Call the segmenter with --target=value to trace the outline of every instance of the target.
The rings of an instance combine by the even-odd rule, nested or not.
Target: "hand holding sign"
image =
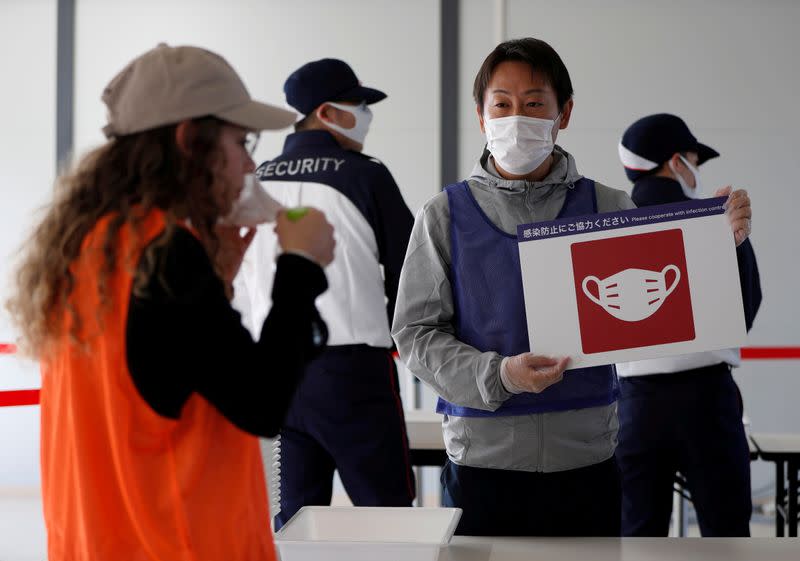
[[[513,390],[523,392],[540,393],[550,386],[562,380],[569,361],[569,357],[556,358],[537,355],[529,352],[510,357],[504,364],[505,368],[503,379]]]
[[[725,204],[726,214],[732,230],[734,234],[735,242],[737,247],[747,239],[751,233],[752,229],[752,211],[750,199],[746,190],[740,190],[732,191],[732,186],[727,186],[717,190],[714,196],[729,196]]]

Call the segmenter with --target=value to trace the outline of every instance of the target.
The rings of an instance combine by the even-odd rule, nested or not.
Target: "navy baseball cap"
[[[326,58],[305,64],[290,75],[283,86],[287,103],[304,115],[310,115],[318,106],[327,101],[364,101],[368,104],[373,104],[387,97],[385,93],[378,90],[362,86],[350,66],[342,60]]]
[[[634,181],[659,167],[676,153],[693,152],[698,153],[698,166],[708,160],[719,156],[718,152],[708,146],[698,142],[682,119],[672,114],[661,113],[642,118],[630,125],[623,135],[618,147],[619,155],[629,179]]]

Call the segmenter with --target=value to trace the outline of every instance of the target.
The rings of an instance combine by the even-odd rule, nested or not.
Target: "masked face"
[[[538,168],[552,152],[554,147],[554,132],[557,123],[560,119],[560,114],[555,120],[521,116],[511,116],[492,119],[485,117],[484,126],[487,142],[487,148],[491,153],[496,162],[504,170],[514,175],[526,175]]]
[[[573,104],[571,99],[561,105],[556,91],[545,74],[533,69],[526,61],[508,60],[496,65],[486,86],[482,102],[477,107],[480,126],[486,137],[488,149],[491,153],[500,175],[508,179],[524,178],[531,180],[543,179],[549,171],[547,160],[552,153],[558,130],[567,127]]]
[[[681,277],[680,271],[676,265],[667,265],[661,272],[630,268],[602,280],[594,276],[587,276],[582,283],[583,292],[589,299],[617,319],[628,322],[638,322],[648,318],[654,314],[678,285]],[[667,271],[673,271],[676,276],[668,288],[666,284]],[[595,296],[589,289],[590,282],[597,285],[599,297]]]
[[[682,155],[678,156],[693,176],[694,186],[689,185],[681,173],[678,172],[670,159],[669,166],[675,178],[680,185],[685,196],[690,199],[697,199],[702,198],[702,194],[699,170]]]
[[[355,125],[351,128],[345,128],[334,122],[321,118],[325,125],[360,145],[363,146],[373,115],[368,106],[364,103],[356,106],[339,103],[327,102],[327,104],[345,112],[352,114],[355,120]]]

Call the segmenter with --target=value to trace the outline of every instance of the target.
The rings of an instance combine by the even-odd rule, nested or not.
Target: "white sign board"
[[[745,342],[746,332],[736,254],[732,233],[723,206],[725,197],[556,220],[518,226],[518,237],[530,347],[535,354],[571,357],[570,369],[742,346]]]

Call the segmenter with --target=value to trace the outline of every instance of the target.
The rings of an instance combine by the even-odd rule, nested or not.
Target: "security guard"
[[[748,446],[742,423],[742,403],[738,389],[731,375],[731,368],[740,365],[740,349],[727,349],[616,365],[621,382],[619,445],[616,452],[622,475],[623,501],[622,531],[626,536],[667,536],[671,511],[673,482],[677,470],[684,475],[697,513],[702,536],[748,536],[751,508],[750,465]],[[715,150],[698,142],[682,119],[671,114],[654,114],[636,121],[625,132],[619,145],[619,153],[627,175],[634,183],[631,199],[640,207],[695,199],[702,196],[698,166],[719,155]],[[760,279],[753,249],[750,240],[746,239],[736,247],[746,326],[750,330],[761,301]]]
[[[361,86],[351,67],[341,60],[323,59],[306,64],[289,76],[284,86],[287,102],[304,116],[286,140],[282,155],[263,163],[256,172],[268,193],[285,206],[311,206],[323,209],[336,230],[337,244],[334,263],[325,270],[331,288],[317,303],[330,331],[328,350],[309,366],[281,432],[281,512],[275,517],[276,530],[304,505],[330,505],[333,473],[337,469],[350,499],[358,506],[410,506],[414,496],[413,475],[410,468],[407,438],[394,361],[390,329],[400,272],[414,219],[389,171],[379,160],[361,153],[372,115],[368,106],[387,97],[382,91]],[[238,307],[254,326],[269,310],[274,257],[278,247],[270,227],[259,229],[238,278]]]

